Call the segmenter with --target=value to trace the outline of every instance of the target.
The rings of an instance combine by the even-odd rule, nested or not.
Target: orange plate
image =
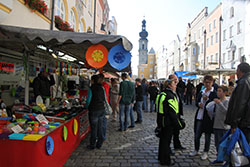
[[[108,51],[105,46],[104,46],[101,44],[96,44],[98,45],[93,45],[89,47],[86,53],[86,60],[90,66],[94,67],[95,68],[100,68],[102,67],[107,63],[108,59]]]

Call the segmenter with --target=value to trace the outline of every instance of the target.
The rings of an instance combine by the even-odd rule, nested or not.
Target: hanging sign
[[[113,47],[112,47],[110,51],[109,52],[108,56],[108,60],[110,64],[113,68],[118,69],[119,71],[123,69],[129,65],[131,61],[131,56],[130,52],[126,51],[123,47],[122,45],[117,45]]]
[[[108,59],[108,50],[105,48],[106,47],[100,44],[96,44],[98,45],[93,45],[89,47],[86,53],[86,60],[90,66],[91,66],[95,68],[100,68],[102,67],[107,63]]]
[[[10,63],[0,62],[0,71],[14,71],[14,64]]]

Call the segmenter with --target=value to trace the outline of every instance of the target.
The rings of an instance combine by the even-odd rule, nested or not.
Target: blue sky
[[[133,73],[137,75],[138,55],[138,48],[139,32],[141,31],[142,21],[145,15],[146,22],[146,28],[149,34],[148,38],[149,42],[148,47],[149,51],[152,46],[156,52],[163,45],[167,46],[172,40],[176,39],[177,33],[182,40],[185,36],[187,24],[193,20],[199,13],[204,7],[208,7],[208,11],[209,13],[222,1],[218,0],[108,0],[109,5],[110,9],[110,16],[115,16],[118,24],[118,34],[127,37],[133,44],[132,56],[132,61]]]

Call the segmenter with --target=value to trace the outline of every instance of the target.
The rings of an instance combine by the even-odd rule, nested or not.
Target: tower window
[[[142,49],[144,49],[145,45],[143,43],[142,45]]]

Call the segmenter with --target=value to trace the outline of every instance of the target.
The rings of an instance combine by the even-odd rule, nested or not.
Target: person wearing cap
[[[47,72],[46,71],[42,71],[34,80],[33,82],[34,96],[35,98],[40,95],[43,99],[49,98],[51,97],[50,88],[52,86],[56,83],[55,82],[53,75],[51,75]],[[50,79],[47,78],[49,77]]]

